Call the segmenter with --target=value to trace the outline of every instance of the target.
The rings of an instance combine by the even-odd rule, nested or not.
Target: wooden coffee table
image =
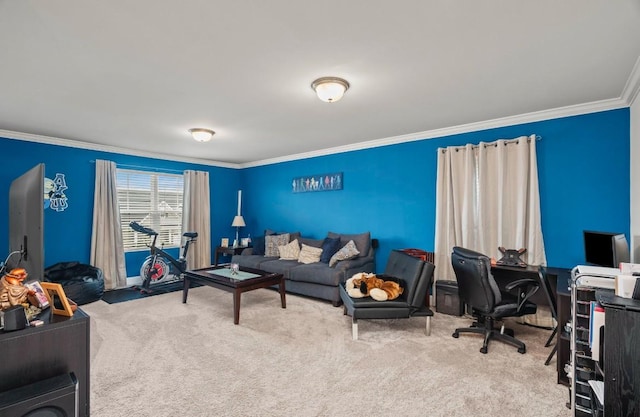
[[[248,291],[278,285],[280,294],[282,309],[286,308],[285,289],[285,284],[283,275],[250,268],[245,268],[241,267],[238,273],[234,275],[228,266],[211,266],[209,267],[193,270],[189,270],[184,273],[183,303],[186,303],[189,289],[192,282],[196,282],[230,292],[234,294],[233,300],[234,312],[234,324],[239,324],[239,317],[241,294]]]

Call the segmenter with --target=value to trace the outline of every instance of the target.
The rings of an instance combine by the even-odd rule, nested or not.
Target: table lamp
[[[233,246],[235,248],[239,246],[239,228],[241,227],[245,227],[246,225],[244,220],[242,216],[237,214],[234,218],[231,226],[236,228],[236,235]]]

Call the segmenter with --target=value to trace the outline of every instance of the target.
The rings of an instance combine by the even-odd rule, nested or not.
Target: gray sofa
[[[240,255],[233,255],[231,262],[236,263],[243,267],[258,269],[270,272],[283,274],[287,292],[330,301],[335,306],[342,305],[338,287],[357,272],[375,272],[375,251],[377,247],[377,240],[371,239],[369,232],[358,234],[342,234],[329,232],[325,239],[314,239],[302,237],[299,232],[289,234],[289,243],[297,239],[300,245],[306,245],[316,248],[327,248],[327,241],[339,239],[339,248],[343,248],[349,241],[353,241],[360,253],[356,257],[339,261],[332,266],[325,262],[302,263],[297,260],[284,260],[277,256],[266,256],[261,252],[261,248],[254,238],[254,248],[245,249]]]

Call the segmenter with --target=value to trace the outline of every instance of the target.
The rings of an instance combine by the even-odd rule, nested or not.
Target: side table
[[[249,248],[247,247],[225,247],[219,246],[215,248],[214,261],[214,266],[218,266],[219,257],[220,255],[225,256],[232,256],[237,254],[241,254],[243,250]]]

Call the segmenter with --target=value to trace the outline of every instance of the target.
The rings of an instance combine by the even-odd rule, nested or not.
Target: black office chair
[[[461,301],[470,307],[472,315],[477,317],[478,321],[468,328],[459,328],[455,330],[452,336],[457,339],[460,333],[475,333],[484,335],[484,342],[480,352],[486,354],[488,344],[491,339],[496,339],[516,346],[521,354],[526,353],[526,347],[523,342],[515,338],[511,329],[505,329],[504,324],[499,329],[494,327],[495,322],[507,317],[518,317],[529,314],[535,314],[537,309],[536,305],[527,300],[539,289],[539,281],[532,279],[522,279],[509,283],[505,288],[506,292],[501,292],[492,276],[490,260],[487,256],[471,250],[454,246],[452,256],[452,265],[457,279],[459,294]]]
[[[358,340],[358,319],[384,319],[407,318],[417,316],[426,317],[426,334],[430,336],[431,318],[434,313],[426,305],[426,294],[433,281],[434,265],[395,249],[390,254],[385,268],[384,275],[394,277],[399,279],[404,290],[402,295],[397,299],[385,301],[377,301],[369,297],[363,298],[351,298],[346,291],[344,283],[339,286],[340,296],[344,305],[344,314],[352,316],[352,340]]]

